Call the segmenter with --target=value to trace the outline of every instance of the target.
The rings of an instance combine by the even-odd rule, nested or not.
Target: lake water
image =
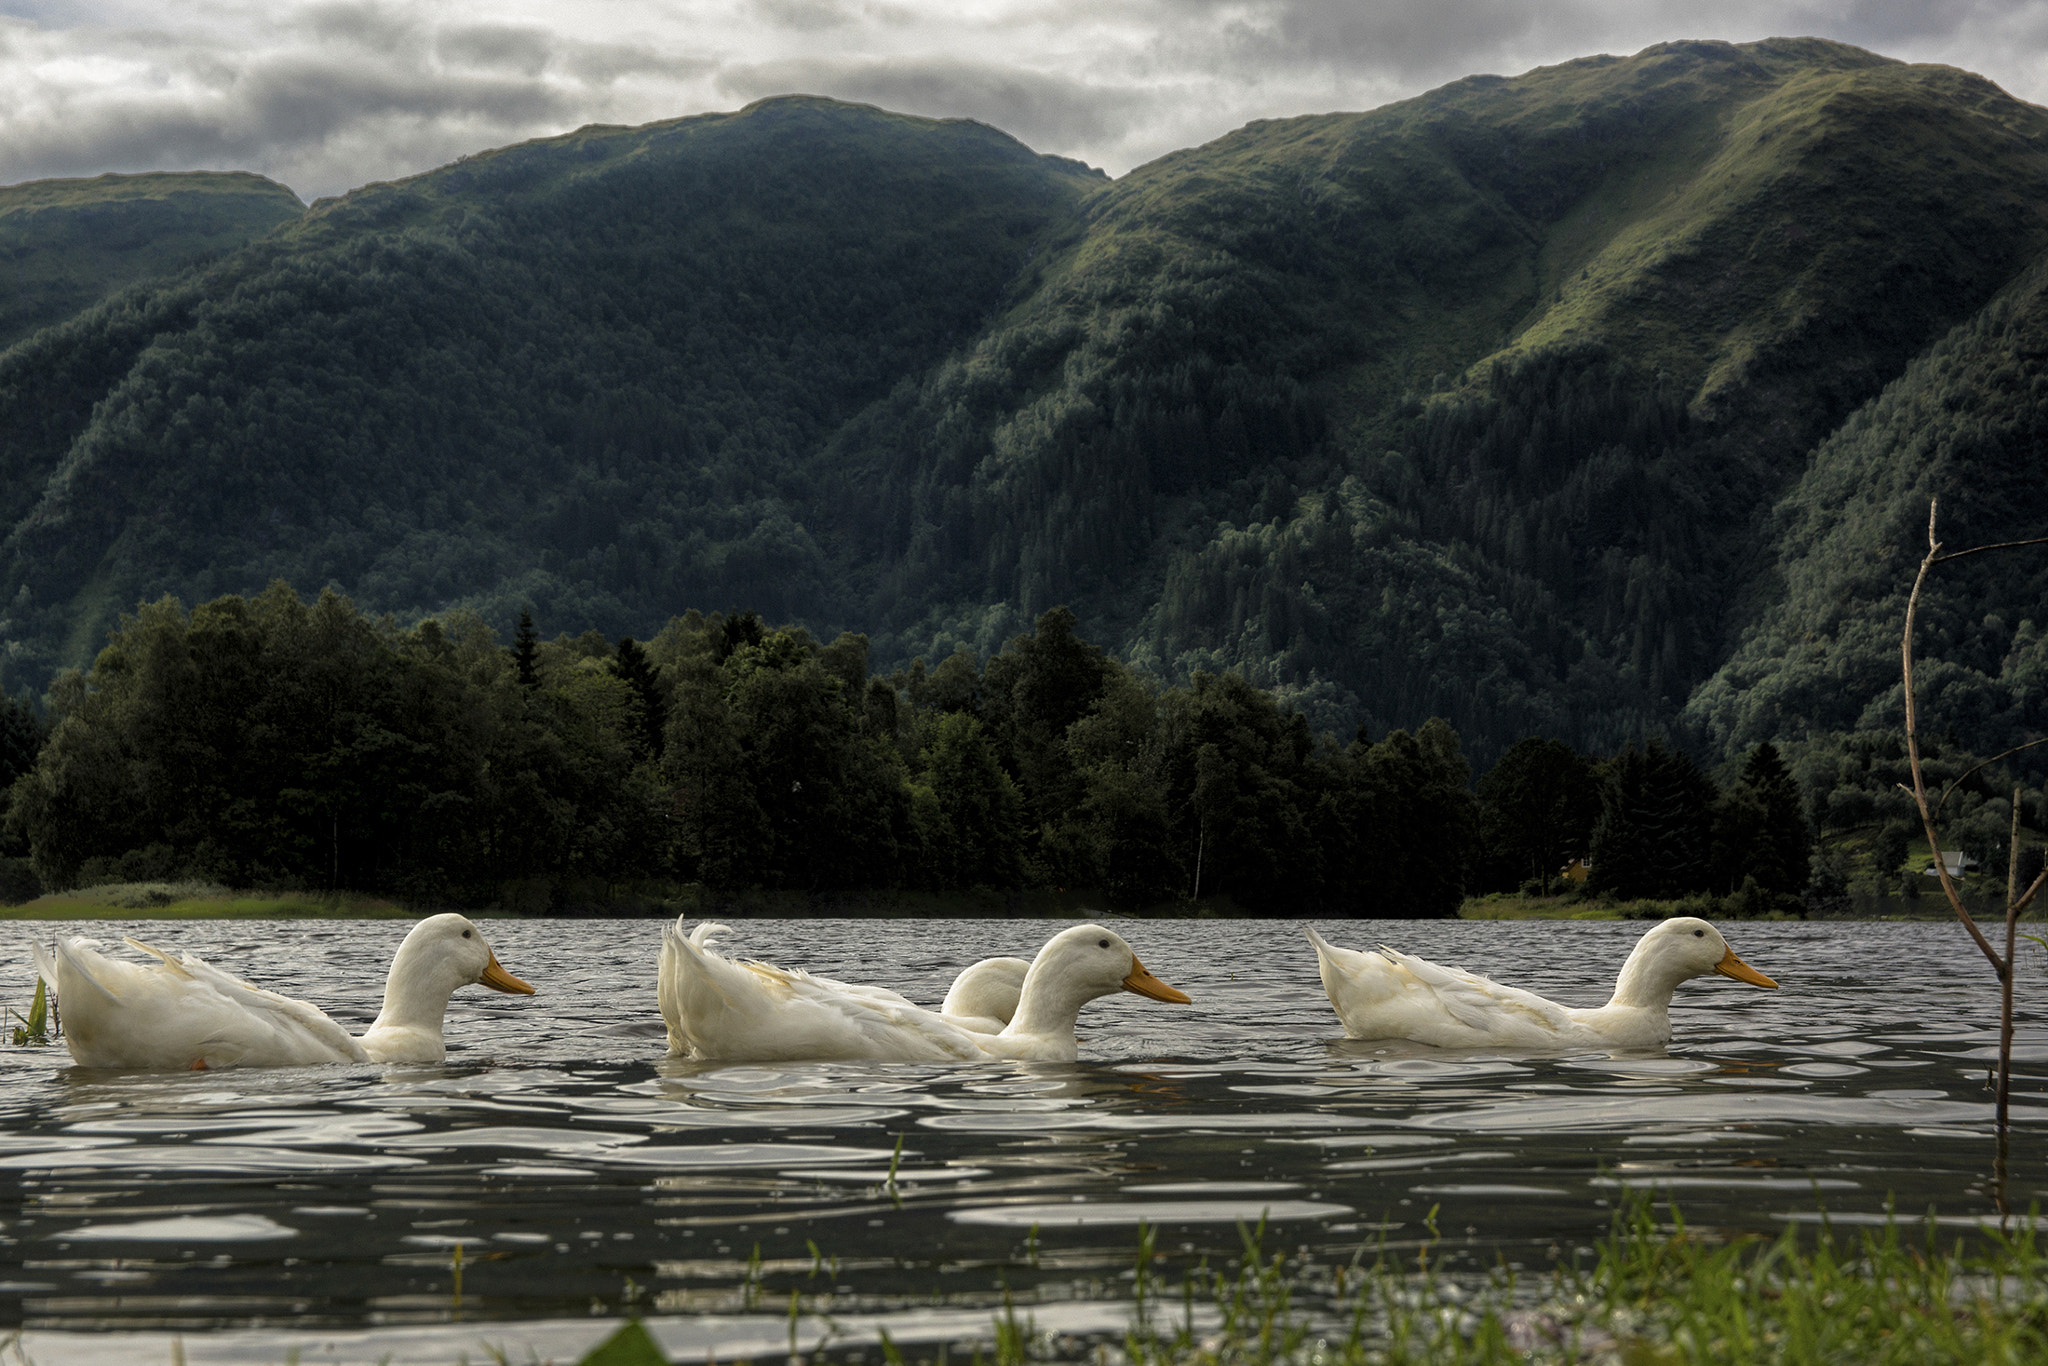
[[[1346,1261],[1361,1247],[1420,1248],[1453,1267],[1550,1266],[1598,1238],[1622,1187],[1668,1190],[1696,1227],[1774,1232],[1788,1220],[1935,1216],[1963,1227],[1986,1216],[1996,1000],[1992,975],[1958,926],[1942,923],[1772,923],[1723,926],[1741,956],[1782,983],[1774,993],[1711,976],[1681,987],[1668,1051],[1527,1058],[1344,1041],[1297,926],[1270,922],[1123,922],[1146,967],[1196,998],[1180,1007],[1120,994],[1083,1011],[1079,1064],[717,1066],[667,1058],[655,997],[656,921],[487,921],[498,958],[539,995],[460,991],[448,1015],[449,1063],[143,1075],[74,1070],[62,1048],[0,1048],[0,1318],[37,1366],[90,1362],[302,1362],[573,1360],[624,1314],[639,1314],[678,1361],[786,1354],[795,1291],[800,1345],[874,1343],[878,1328],[923,1350],[982,1339],[1006,1295],[1042,1331],[1080,1341],[1126,1323],[1138,1223],[1178,1265],[1239,1248],[1238,1221],[1267,1220],[1266,1247]],[[72,923],[65,932],[136,936],[200,956],[320,1006],[356,1030],[374,1017],[399,921]],[[839,978],[884,983],[935,1007],[960,965],[991,953],[1029,954],[1059,926],[1048,921],[739,921],[721,948]],[[1346,947],[1387,943],[1583,1005],[1602,1002],[1641,924],[1314,922]],[[2048,1196],[2048,1036],[2037,1008],[2048,979],[2038,954],[2025,961],[2010,1195],[2021,1209]],[[0,1000],[25,1010],[33,981],[24,939],[61,928],[22,922],[0,944]]]

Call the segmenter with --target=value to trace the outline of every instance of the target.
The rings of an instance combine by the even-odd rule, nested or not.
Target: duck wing
[[[672,1053],[687,1052],[701,1058],[738,1061],[851,1060],[906,1061],[976,1060],[988,1056],[973,1033],[883,988],[846,983],[761,963],[731,960],[711,950],[703,925],[686,937],[676,925],[665,932],[659,990]]]
[[[1405,1035],[1423,1042],[1468,1045],[1509,1044],[1531,1046],[1568,1042],[1579,1028],[1566,1007],[1534,993],[1500,984],[1479,974],[1447,967],[1382,946],[1380,952],[1391,966],[1405,993],[1413,998],[1412,1009],[1422,1018],[1438,1012],[1454,1034],[1442,1039]],[[1455,1037],[1454,1030],[1471,1031],[1465,1037]]]
[[[1347,949],[1328,943],[1312,927],[1305,930],[1315,948],[1325,989],[1349,1036],[1362,1039],[1399,1038],[1437,1046],[1464,1047],[1498,1045],[1538,1047],[1570,1041],[1578,1027],[1567,1008],[1532,993],[1499,984],[1477,974],[1450,968],[1382,946],[1380,953]]]
[[[255,986],[189,955],[176,957],[132,938],[126,942],[154,956],[156,963],[139,964],[102,955],[88,940],[59,938],[54,956],[38,953],[38,967],[59,991],[66,1042],[79,1066],[177,1070],[239,1066],[284,1066],[368,1060],[361,1046],[347,1031],[313,1006]]]

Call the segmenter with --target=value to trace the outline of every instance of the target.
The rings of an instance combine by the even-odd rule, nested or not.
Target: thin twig
[[[2048,544],[2048,536],[2017,541],[1983,545],[1945,555],[1933,557],[1930,563],[1939,564],[1988,551],[2044,544]]]
[[[1917,737],[1917,711],[1913,678],[1913,636],[1919,599],[1929,572],[1941,554],[1936,529],[1937,500],[1931,500],[1928,527],[1929,552],[1921,564],[1908,598],[1902,642],[1902,664],[1905,730],[1913,785],[1910,789],[1934,857],[1938,878],[1953,910],[2002,981],[2009,974],[2009,966],[1990,943],[1967,910],[1947,867],[1934,817],[1926,794]]]
[[[2044,744],[2048,744],[2048,736],[2009,749],[2000,754],[1984,760],[1950,782],[1944,789],[1941,797],[1934,808],[1937,817],[1944,808],[1946,801],[1959,785],[1983,769],[2017,753]]]

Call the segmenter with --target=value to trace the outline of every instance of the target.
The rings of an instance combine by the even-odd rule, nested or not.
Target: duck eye
[[[1695,930],[1694,933],[1695,937],[1704,937],[1704,930]]]
[[[462,937],[467,938],[472,938],[472,931],[467,929],[462,932]]]
[[[1110,947],[1110,941],[1106,938],[1098,941],[1099,947],[1106,948]]]

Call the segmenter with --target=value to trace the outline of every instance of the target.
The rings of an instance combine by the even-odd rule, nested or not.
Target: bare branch
[[[1930,563],[1938,564],[1947,562],[1983,552],[2044,544],[2048,544],[2048,537],[2043,537],[2002,543],[1989,544],[1934,557]]]
[[[1981,762],[1951,781],[1944,789],[1934,808],[1937,818],[1945,805],[1946,801],[1959,785],[1981,770],[2014,754],[2044,744],[2048,744],[2048,736],[2014,747]]]
[[[1928,527],[1929,550],[1921,564],[1908,599],[1902,641],[1902,666],[1905,729],[1912,782],[1911,792],[1934,858],[1937,874],[1952,909],[2002,981],[2010,969],[1970,915],[1946,866],[1934,814],[1927,799],[1917,737],[1917,711],[1913,675],[1913,637],[1918,604],[1927,577],[1941,553],[1936,528],[1938,501],[1931,499]]]
[[[2044,884],[2048,884],[2048,868],[2044,868],[2027,890],[2013,904],[2011,911],[2012,918],[2016,920],[2024,912],[2035,897],[2043,888]]]
[[[2022,793],[2020,788],[2014,787],[2010,804],[2010,829],[2008,845],[2008,878],[2006,892],[2007,918],[2009,923],[2013,918],[2013,910],[2017,901],[2020,852],[2021,806]],[[2012,955],[2012,946],[2008,943],[2006,955],[2009,960]]]

